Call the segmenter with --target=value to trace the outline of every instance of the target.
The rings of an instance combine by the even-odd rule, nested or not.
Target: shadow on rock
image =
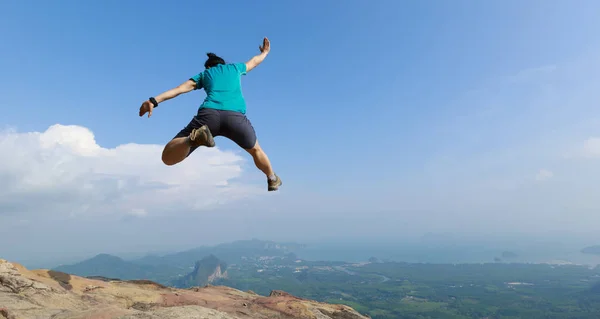
[[[161,284],[157,283],[153,281],[142,279],[139,279],[135,280],[127,280],[126,282],[135,284],[144,285],[149,285],[154,286],[158,288],[162,288],[164,289],[169,288]]]
[[[61,287],[62,287],[67,290],[71,290],[72,289],[72,285],[70,283],[71,277],[69,274],[61,272],[51,270],[49,271],[48,272],[49,276],[61,285]]]
[[[15,319],[15,317],[10,314],[9,314],[8,310],[4,308],[0,308],[0,318],[5,319]]]

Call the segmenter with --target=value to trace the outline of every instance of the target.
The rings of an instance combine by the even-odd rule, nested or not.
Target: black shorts
[[[254,147],[257,139],[254,128],[248,118],[243,114],[239,112],[220,110],[208,108],[200,108],[197,114],[174,138],[189,136],[193,129],[199,128],[203,125],[207,125],[212,133],[213,137],[219,136],[223,136],[231,140],[244,149],[250,149]],[[188,155],[194,151],[197,147],[192,147]]]

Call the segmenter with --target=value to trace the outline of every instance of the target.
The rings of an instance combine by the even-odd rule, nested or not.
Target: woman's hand
[[[152,114],[152,113],[154,106],[150,100],[145,100],[140,107],[139,114],[140,118],[141,117],[145,114],[148,113],[148,119]]]
[[[266,36],[263,40],[263,42],[262,46],[259,46],[259,51],[260,49],[261,53],[269,53],[270,51],[270,42],[268,38]]]

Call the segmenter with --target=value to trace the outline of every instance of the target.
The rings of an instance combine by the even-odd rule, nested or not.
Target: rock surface
[[[21,265],[0,259],[0,319],[52,318],[57,319],[169,319],[173,318],[216,319],[267,319],[271,318],[286,319],[367,319],[348,306],[327,304],[299,298],[281,291],[274,291],[267,297],[241,291],[221,286],[198,287],[189,289],[178,289],[166,287],[147,281],[105,281],[85,278],[48,270],[28,270]]]

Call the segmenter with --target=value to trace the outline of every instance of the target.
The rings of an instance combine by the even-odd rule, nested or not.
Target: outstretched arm
[[[253,57],[248,61],[244,64],[246,64],[246,72],[250,71],[263,62],[266,57],[270,51],[270,42],[266,36],[263,40],[263,45],[259,47],[259,51],[260,49],[261,53]]]
[[[166,91],[155,97],[156,102],[160,103],[178,96],[178,95],[190,92],[196,88],[196,82],[190,79],[176,87]],[[150,100],[145,100],[142,104],[139,111],[139,115],[140,117],[147,113],[149,118],[151,116],[153,111],[154,105]]]
[[[187,80],[187,81],[183,83],[176,87],[166,91],[155,97],[156,101],[160,103],[178,96],[178,95],[187,93],[191,91],[196,87],[196,83],[195,82],[191,80]]]

